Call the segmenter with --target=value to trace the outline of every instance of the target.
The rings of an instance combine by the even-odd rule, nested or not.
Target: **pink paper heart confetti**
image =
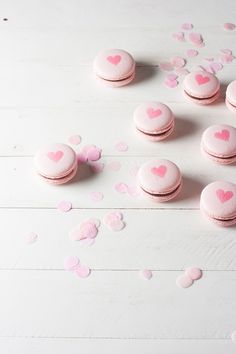
[[[64,269],[67,271],[74,271],[76,267],[77,267],[80,261],[79,260],[77,256],[69,256],[64,259]]]
[[[153,276],[153,274],[151,270],[145,269],[140,271],[140,276],[145,279],[150,280]]]
[[[69,143],[73,145],[77,145],[81,143],[81,139],[82,140],[80,135],[72,135],[74,136],[70,136],[68,139]]]
[[[59,202],[57,206],[57,209],[63,212],[67,212],[71,210],[72,208],[72,203],[69,201],[67,201],[63,200]]]

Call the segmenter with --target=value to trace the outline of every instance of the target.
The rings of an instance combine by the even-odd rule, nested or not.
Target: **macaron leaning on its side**
[[[234,163],[236,160],[236,128],[228,125],[214,125],[207,128],[204,132],[202,136],[201,143],[201,149],[204,155],[215,162],[224,165]]]
[[[41,148],[37,151],[34,160],[35,167],[38,174],[43,180],[51,184],[57,185],[66,183],[72,179],[76,175],[78,165],[75,151],[69,146],[65,144],[57,143],[52,143]]]
[[[208,219],[221,226],[231,226],[236,224],[236,185],[232,183],[223,181],[216,181],[206,186],[203,190],[201,194],[200,203],[200,208],[204,215],[208,217]]]
[[[132,56],[127,52],[123,50],[119,49],[111,49],[104,51],[100,52],[94,59],[93,67],[96,77],[103,83],[107,86],[112,87],[120,87],[128,84],[134,79],[135,75],[135,62]]]
[[[236,80],[235,80],[229,84],[226,90],[226,99],[225,101],[226,105],[230,111],[231,110],[234,113],[236,113]]]
[[[217,100],[220,95],[220,83],[217,77],[207,72],[201,71],[195,71],[190,73],[185,76],[183,86],[184,94],[185,98],[191,102],[203,105],[207,105]]]
[[[133,118],[135,126],[137,130],[141,135],[149,140],[154,141],[159,141],[165,139],[173,132],[174,128],[174,117],[172,112],[169,107],[162,103],[156,102],[147,102],[140,105],[135,109]]]
[[[179,193],[181,189],[182,185],[182,178],[181,173],[178,167],[172,162],[168,160],[156,158],[145,163],[140,167],[138,174],[138,181],[140,188],[144,195],[150,198],[155,201],[160,202],[165,202],[170,200],[176,197]]]

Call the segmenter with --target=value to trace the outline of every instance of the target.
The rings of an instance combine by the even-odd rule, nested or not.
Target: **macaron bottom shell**
[[[236,106],[230,103],[228,99],[226,97],[225,102],[227,107],[231,112],[236,113]]]
[[[55,178],[50,178],[42,175],[38,173],[38,177],[39,176],[41,180],[45,181],[50,184],[55,185],[59,185],[67,183],[73,179],[77,172],[78,166],[77,161],[69,172],[68,170],[68,174],[65,175],[61,177]]]
[[[96,77],[98,81],[103,83],[104,84],[108,87],[115,88],[121,87],[127,85],[133,81],[135,77],[135,71],[133,71],[131,75],[123,79],[119,80],[108,80],[100,77],[96,75]]]
[[[156,141],[160,141],[165,139],[171,135],[174,129],[174,123],[172,123],[172,125],[166,130],[162,132],[158,133],[149,133],[142,131],[136,127],[136,129],[139,135],[146,138],[147,140],[155,142]]]
[[[206,98],[194,97],[189,94],[184,89],[183,93],[185,98],[189,101],[193,103],[195,103],[201,105],[208,105],[216,101],[220,96],[220,90],[217,91],[213,96]]]
[[[140,189],[143,195],[156,202],[166,202],[175,198],[180,192],[182,188],[182,180],[181,178],[180,182],[177,187],[173,190],[165,194],[153,194],[150,192],[146,190],[144,190],[140,185]]]
[[[206,150],[206,149],[202,144],[201,146],[201,151],[203,155],[211,160],[216,163],[223,165],[227,165],[232,164],[236,162],[236,155],[227,157],[218,156],[214,155]]]
[[[206,217],[206,218],[219,226],[224,227],[228,227],[232,226],[236,224],[236,216],[228,219],[223,219],[214,217],[213,215],[209,215],[203,208],[200,204],[200,209],[204,217]]]

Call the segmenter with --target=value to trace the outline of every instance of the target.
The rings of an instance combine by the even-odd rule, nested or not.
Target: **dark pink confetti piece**
[[[186,64],[186,60],[183,58],[179,56],[174,56],[176,57],[172,57],[171,60],[171,64],[172,64],[174,68],[181,68],[185,66]]]
[[[189,23],[186,23],[182,24],[181,28],[184,30],[191,30],[193,28],[193,24]]]
[[[236,25],[232,23],[224,23],[223,26],[224,29],[230,31],[234,30],[236,27]]]
[[[195,57],[199,54],[197,50],[193,49],[188,49],[186,53],[188,57]]]
[[[173,33],[172,36],[172,37],[180,42],[185,42],[185,37],[183,32],[175,32],[177,33]]]

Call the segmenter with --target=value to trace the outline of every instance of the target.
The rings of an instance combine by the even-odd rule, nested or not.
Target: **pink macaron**
[[[181,189],[182,185],[182,178],[181,173],[178,167],[172,162],[168,160],[156,158],[145,163],[141,166],[138,173],[138,177],[139,185],[143,193],[148,197],[158,202],[164,202],[168,201],[172,199],[178,195]]]
[[[201,143],[201,149],[204,154],[209,158],[215,162],[222,164],[230,164],[236,162],[236,128],[228,125],[214,125],[207,128],[204,132],[202,136]]]
[[[195,71],[190,73],[185,76],[183,85],[184,95],[188,100],[194,103],[205,105],[210,104],[216,100],[217,100],[220,94],[220,83],[217,77],[210,73],[202,71]]]
[[[111,50],[102,51],[95,57],[93,65],[94,71],[98,79],[105,84],[110,87],[118,87],[126,85],[130,83],[134,79],[135,75],[135,62],[132,56],[127,52],[123,50],[119,49],[109,49]]]
[[[236,113],[236,80],[235,80],[229,84],[226,90],[226,98],[225,103],[226,101],[226,105],[232,112]]]
[[[156,102],[147,102],[140,105],[135,109],[134,114],[134,123],[137,130],[143,136],[149,140],[154,141],[159,141],[165,139],[173,132],[174,128],[174,117],[172,112],[169,107],[162,103]]]
[[[236,224],[236,185],[232,183],[223,181],[216,181],[206,186],[203,190],[201,194],[200,204],[200,208],[204,215],[205,215],[212,221],[217,224],[221,226],[230,226]]]
[[[72,179],[75,175],[78,167],[76,154],[74,150],[69,146],[65,144],[57,143],[52,143],[41,148],[37,151],[34,160],[36,170],[38,174],[44,180],[52,184],[58,185],[66,183]]]

